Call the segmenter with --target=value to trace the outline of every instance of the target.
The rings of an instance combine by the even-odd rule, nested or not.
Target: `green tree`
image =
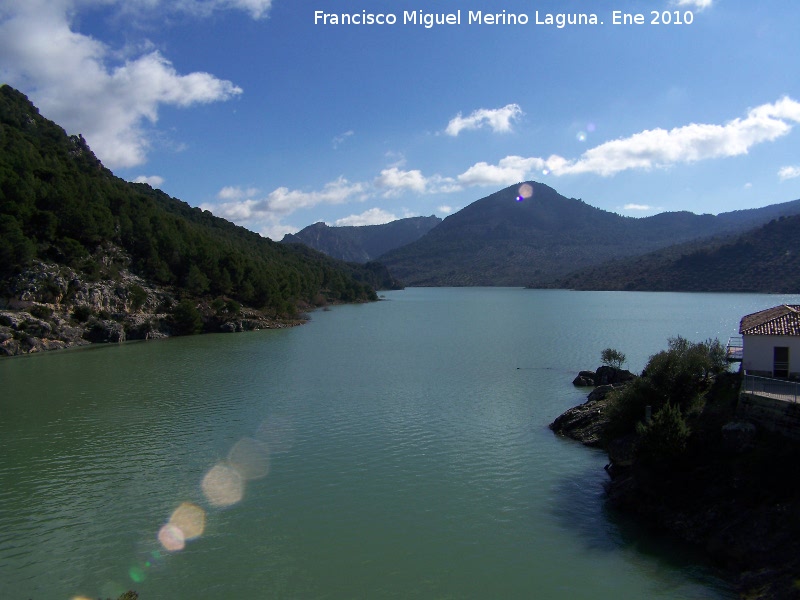
[[[17,268],[22,267],[30,261],[35,254],[35,247],[24,235],[17,220],[13,216],[6,214],[0,214],[0,273],[11,273]]]
[[[686,410],[708,389],[712,376],[726,371],[728,367],[724,348],[718,340],[707,340],[703,342],[693,343],[679,336],[668,340],[668,350],[662,351],[651,357],[642,375],[650,381],[659,406],[668,403],[676,404]]]
[[[606,348],[601,353],[601,362],[606,365],[619,369],[621,369],[626,360],[626,355],[617,350],[610,348]]]
[[[148,296],[146,291],[138,284],[132,284],[128,291],[131,303],[131,307],[135,310],[140,310],[146,301]]]
[[[196,265],[192,264],[189,269],[186,282],[186,286],[190,293],[198,296],[203,294],[209,290],[210,284],[210,280]]]
[[[180,301],[172,311],[173,324],[178,335],[193,335],[201,332],[203,323],[201,314],[193,302],[189,299],[185,299]]]

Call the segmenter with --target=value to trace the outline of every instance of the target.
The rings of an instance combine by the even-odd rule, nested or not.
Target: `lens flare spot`
[[[518,194],[517,201],[520,202],[525,199],[532,197],[534,192],[532,185],[528,183],[523,183],[518,189]]]
[[[140,583],[145,580],[146,576],[144,570],[136,566],[134,566],[129,569],[129,575],[131,580],[135,583]]]
[[[580,142],[585,142],[587,138],[587,134],[585,132],[581,131],[576,135],[576,139]]]
[[[180,528],[170,523],[167,523],[159,530],[158,539],[164,549],[170,552],[176,552],[184,549],[185,545],[185,539],[183,533]]]
[[[217,464],[205,475],[201,483],[201,488],[204,495],[210,504],[216,507],[226,507],[238,503],[242,499],[244,492],[244,481],[241,475],[233,468],[224,464]]]
[[[288,451],[294,446],[294,428],[291,420],[287,417],[279,415],[272,415],[260,425],[256,435],[259,441],[265,444],[272,455]]]
[[[547,169],[543,169],[542,172],[543,175],[545,176],[549,174],[551,172]]]
[[[596,129],[596,125],[593,123],[588,123],[587,126],[587,131],[590,132],[590,133],[595,131]]]
[[[249,438],[243,438],[236,443],[231,449],[228,455],[228,463],[232,467],[246,480],[250,480],[262,478],[268,474],[270,464],[269,453],[266,447],[255,439]]]
[[[178,528],[186,541],[194,539],[202,535],[204,531],[206,516],[205,512],[200,506],[187,502],[183,502],[172,514],[168,524],[172,525]]]

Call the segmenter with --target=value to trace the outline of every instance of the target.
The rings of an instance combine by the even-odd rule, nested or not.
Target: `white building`
[[[744,316],[740,322],[739,332],[742,336],[742,367],[747,374],[768,377],[800,379],[800,305],[782,305]]]

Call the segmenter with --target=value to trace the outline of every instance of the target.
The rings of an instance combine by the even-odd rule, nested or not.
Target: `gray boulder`
[[[593,391],[589,393],[587,398],[587,402],[594,402],[605,399],[609,392],[615,389],[615,385],[607,384],[596,387]]]
[[[595,385],[599,386],[604,385],[625,383],[635,378],[635,377],[630,371],[609,366],[603,365],[596,370],[595,377]]]
[[[573,381],[573,385],[577,387],[591,387],[595,386],[595,371],[580,371],[579,373]]]
[[[126,339],[126,334],[122,324],[111,320],[101,320],[97,319],[90,323],[83,335],[84,339],[92,343],[113,343],[124,342]]]

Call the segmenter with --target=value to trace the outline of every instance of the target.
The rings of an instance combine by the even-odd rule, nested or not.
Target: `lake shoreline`
[[[607,421],[608,396],[597,399],[590,399],[560,415],[549,427],[558,435],[570,438],[592,448],[602,448],[608,453],[610,463],[605,466],[610,478],[604,485],[607,505],[614,510],[632,517],[652,531],[677,540],[699,550],[729,577],[741,598],[755,599],[800,598],[800,589],[797,584],[800,571],[800,540],[793,534],[800,526],[800,495],[796,485],[797,465],[787,460],[800,454],[798,444],[759,430],[753,450],[694,455],[675,470],[653,470],[632,459],[634,441],[631,437],[606,443],[601,436]],[[780,473],[785,464],[792,472]]]
[[[33,305],[40,307],[44,306],[54,311],[44,318],[25,310],[0,310],[0,357],[11,357],[94,345],[115,344],[130,341],[142,341],[168,338],[183,335],[177,332],[171,315],[166,313],[156,314],[137,313],[118,315],[108,319],[93,316],[81,323],[72,317],[68,308],[53,309],[44,305]],[[236,318],[223,320],[212,314],[204,314],[201,334],[214,333],[232,333],[265,329],[280,329],[298,326],[306,323],[309,318],[282,319],[270,318],[250,309]]]

